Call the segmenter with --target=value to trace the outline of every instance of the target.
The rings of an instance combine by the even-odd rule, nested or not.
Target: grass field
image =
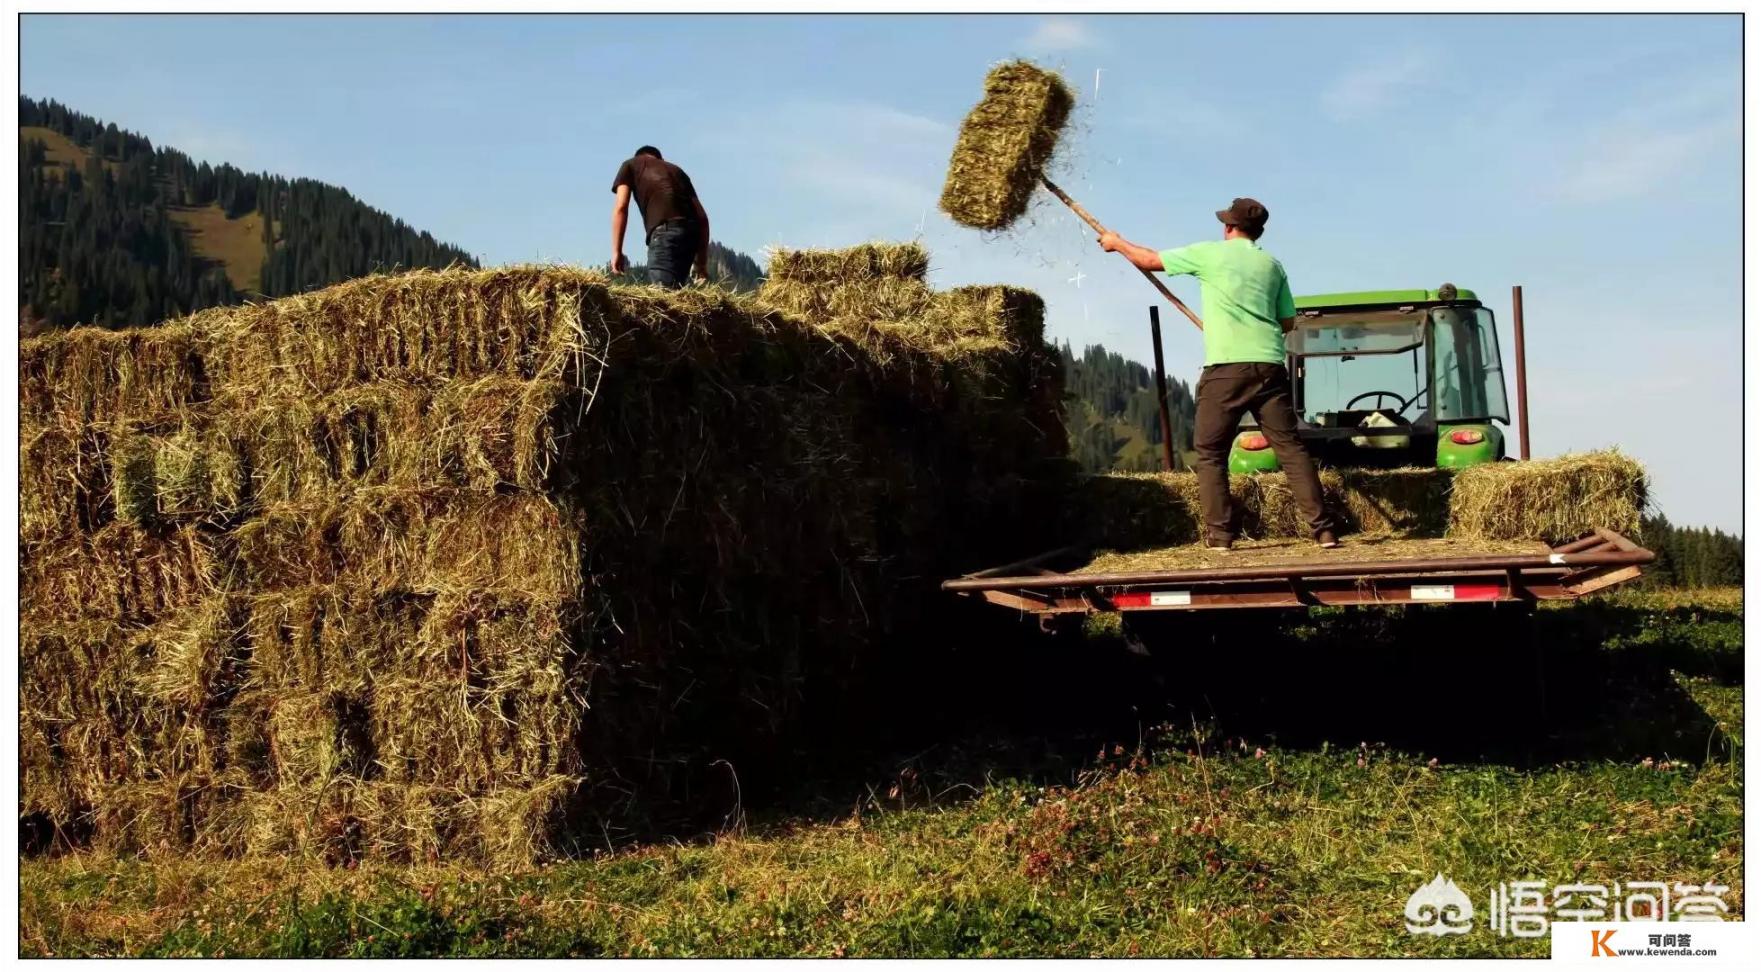
[[[204,207],[171,207],[169,217],[185,229],[197,252],[204,258],[222,266],[234,288],[244,293],[256,293],[260,290],[262,266],[266,253],[263,238],[263,213],[253,211],[235,219],[227,217],[221,206],[212,204]]]
[[[309,862],[114,862],[75,855],[22,862],[20,932],[24,955],[1454,955],[1546,955],[1547,940],[1497,937],[1483,920],[1488,895],[1500,881],[1720,883],[1734,918],[1743,912],[1741,592],[1625,594],[1511,621],[1508,614],[1318,612],[1235,623],[1125,629],[1102,620],[1060,641],[1025,640],[962,662],[946,687],[903,702],[885,747],[803,755],[801,779],[736,810],[719,835],[621,846],[517,875],[436,867],[325,868]],[[1408,935],[1402,913],[1408,894],[1441,872],[1472,896],[1478,917],[1470,934],[1438,938]],[[1509,634],[1519,626],[1545,648],[1546,694],[1529,689],[1534,661]],[[1123,639],[1146,645],[1149,658],[1120,650]]]
[[[51,171],[58,172],[61,165],[70,165],[83,168],[88,155],[83,149],[66,136],[50,128],[34,126],[20,126],[19,135],[21,143],[34,140],[42,142],[45,147],[45,163],[51,167]],[[106,162],[107,166],[114,168],[114,163]]]

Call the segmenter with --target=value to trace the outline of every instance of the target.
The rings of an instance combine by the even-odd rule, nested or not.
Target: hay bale
[[[46,426],[20,422],[19,497],[20,539],[26,546],[61,541],[100,529],[115,519],[107,432],[97,427],[59,424]]]
[[[197,712],[224,703],[228,695],[236,690],[242,678],[246,647],[242,637],[245,626],[245,602],[240,598],[219,593],[158,623],[153,629],[154,648],[151,666],[140,679],[140,690],[147,696]]]
[[[1558,458],[1472,466],[1456,474],[1449,498],[1449,532],[1451,536],[1490,539],[1539,539],[1551,542],[1569,541],[1600,527],[1634,537],[1648,498],[1648,480],[1641,464],[1616,450],[1563,455]]]
[[[1072,508],[1071,533],[1091,537],[1096,544],[1112,548],[1165,547],[1198,542],[1204,536],[1203,515],[1195,472],[1107,474],[1085,478]],[[1451,479],[1448,470],[1412,468],[1404,469],[1321,470],[1324,499],[1345,532],[1442,537],[1448,524],[1447,496]],[[1230,493],[1237,513],[1240,536],[1246,539],[1308,538],[1308,530],[1282,472],[1249,476],[1230,476]]]
[[[606,277],[592,271],[519,268],[484,270],[417,271],[391,276],[370,276],[322,290],[257,305],[209,309],[187,320],[206,344],[210,380],[216,393],[261,397],[269,393],[299,399],[383,380],[422,384],[495,377],[529,380],[568,380],[579,375],[588,324],[598,331],[608,309]],[[653,300],[667,299],[650,288],[630,288]]]
[[[991,231],[1005,228],[1022,215],[1055,150],[1058,138],[1074,104],[1073,92],[1059,76],[1025,61],[1010,61],[993,68],[986,76],[983,97],[962,122],[952,155],[939,207],[958,223]]]
[[[917,243],[885,243],[875,242],[842,249],[797,249],[777,248],[770,253],[766,282],[833,285],[871,283],[885,281],[924,282],[929,268],[929,253]]]
[[[1616,452],[1600,452],[1515,463],[1491,463],[1456,471],[1432,468],[1321,470],[1325,500],[1345,531],[1408,537],[1560,542],[1574,539],[1599,526],[1625,533],[1635,532],[1646,498],[1645,472],[1637,462]],[[1182,473],[1110,474],[1085,478],[1071,509],[1068,530],[1110,548],[1164,547],[1198,542],[1204,531],[1195,473]],[[1231,494],[1238,512],[1240,535],[1247,539],[1307,538],[1307,529],[1282,473],[1230,477]]]
[[[203,601],[221,586],[223,569],[211,537],[192,525],[163,530],[147,530],[120,521],[64,542],[46,543],[28,549],[20,567],[20,616],[38,620],[110,619],[120,623],[147,624]]]
[[[156,488],[158,516],[176,518],[224,516],[238,511],[244,506],[250,487],[248,471],[241,456],[228,438],[211,429],[186,427],[153,443],[153,480]]]
[[[373,738],[366,704],[358,697],[337,691],[295,692],[276,698],[269,709],[269,753],[280,784],[296,786],[330,781],[338,777],[362,778],[372,769],[374,758]]]
[[[772,305],[792,313],[822,322],[909,321],[919,319],[929,312],[936,293],[919,280],[885,278],[838,282],[804,281],[771,277],[760,288],[759,297]]]
[[[358,490],[349,499],[318,507],[288,505],[269,508],[233,532],[239,569],[249,586],[261,591],[348,582],[364,593],[474,590],[516,592],[538,599],[563,600],[581,590],[579,513],[545,495],[524,493],[503,494],[454,488],[410,489],[375,487]]]
[[[151,526],[156,520],[159,514],[155,450],[151,439],[143,435],[126,435],[118,442],[114,443],[111,453],[112,470],[113,506],[118,517],[136,526]]]
[[[186,322],[151,328],[119,330],[85,327],[23,339],[19,343],[20,419],[42,425],[107,423],[131,417],[172,415],[203,404],[208,398],[206,347],[201,335]]]

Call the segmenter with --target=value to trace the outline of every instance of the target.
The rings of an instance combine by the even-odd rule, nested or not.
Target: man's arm
[[[1293,295],[1288,282],[1288,278],[1280,266],[1281,283],[1277,303],[1277,312],[1283,332],[1288,333],[1294,328],[1296,311]]]
[[[710,233],[710,225],[709,218],[699,199],[693,197],[693,205],[700,230],[699,246],[694,269],[695,273],[704,280],[708,280],[708,264]]]
[[[1098,238],[1102,249],[1108,252],[1118,252],[1127,258],[1129,262],[1143,270],[1153,272],[1162,272],[1166,269],[1159,251],[1138,245],[1124,239],[1117,234],[1109,231]]]
[[[614,188],[615,198],[611,216],[612,246],[613,257],[611,263],[612,273],[621,273],[628,270],[629,263],[622,250],[627,227],[631,190],[629,184],[620,184]]]

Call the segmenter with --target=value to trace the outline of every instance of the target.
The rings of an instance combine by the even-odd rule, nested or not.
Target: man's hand
[[[1110,252],[1118,252],[1134,265],[1147,272],[1160,272],[1165,270],[1159,252],[1138,245],[1126,240],[1113,231],[1105,231],[1097,240],[1103,250]]]
[[[707,262],[700,260],[694,263],[692,271],[694,279],[704,282],[708,282],[709,278]]]
[[[620,252],[615,254],[610,266],[612,274],[620,274],[629,271],[630,264],[625,254]]]

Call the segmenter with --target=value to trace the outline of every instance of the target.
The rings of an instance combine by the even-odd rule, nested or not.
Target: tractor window
[[[1297,327],[1286,339],[1290,353],[1299,357],[1302,419],[1312,425],[1324,427],[1359,424],[1369,412],[1379,411],[1411,422],[1422,415],[1426,407],[1427,391],[1424,376],[1424,312],[1368,312],[1359,317],[1332,317]]]
[[[1305,357],[1302,361],[1302,417],[1308,424],[1319,426],[1356,425],[1369,411],[1383,411],[1408,421],[1416,420],[1425,410],[1422,347],[1389,354],[1353,354]]]
[[[1432,309],[1433,385],[1438,420],[1495,419],[1509,422],[1495,322],[1490,310],[1450,307]]]
[[[1423,343],[1423,313],[1389,313],[1367,314],[1357,319],[1325,318],[1325,323],[1305,324],[1299,320],[1298,325],[1287,337],[1287,348],[1290,353],[1302,356],[1316,355],[1375,354],[1404,350]]]

